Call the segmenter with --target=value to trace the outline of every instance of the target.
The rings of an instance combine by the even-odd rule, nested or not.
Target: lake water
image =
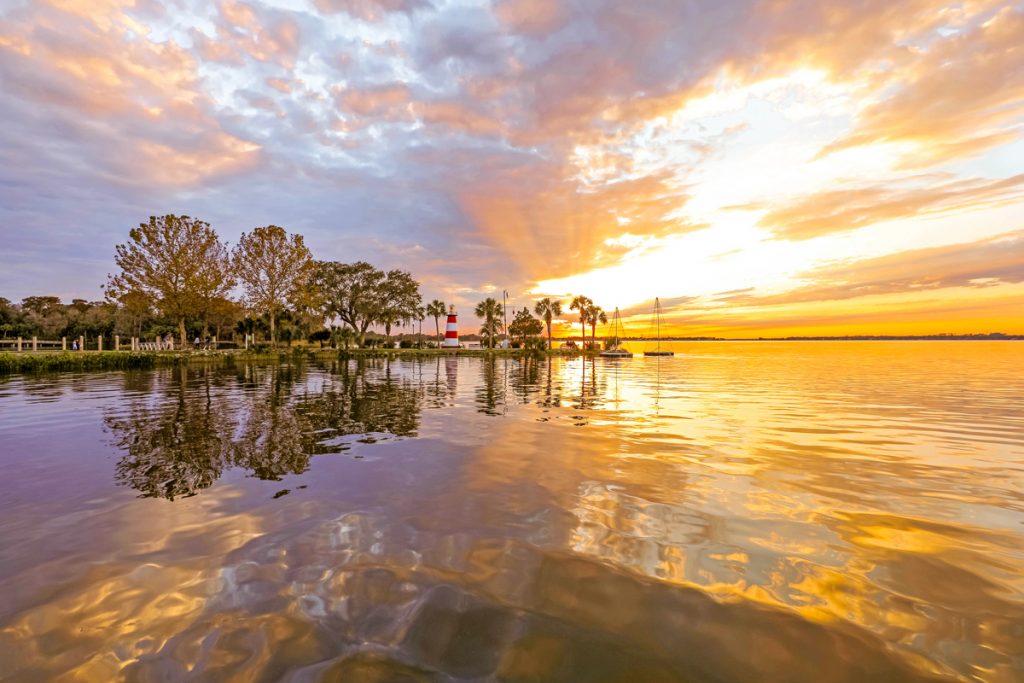
[[[1024,344],[1009,342],[676,343],[673,358],[516,360],[471,358],[195,367],[139,372],[0,378],[0,680],[9,681],[602,681],[1024,681]]]

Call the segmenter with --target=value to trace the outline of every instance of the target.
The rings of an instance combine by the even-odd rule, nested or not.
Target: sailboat
[[[654,317],[657,334],[657,348],[653,351],[645,351],[644,356],[673,356],[675,352],[669,351],[662,351],[660,345],[660,322],[661,312],[660,299],[656,297],[654,309]]]
[[[600,357],[619,358],[633,357],[633,353],[624,348],[619,345],[619,330],[622,325],[619,311],[616,307],[613,318],[613,334],[612,339],[608,348],[600,353]]]

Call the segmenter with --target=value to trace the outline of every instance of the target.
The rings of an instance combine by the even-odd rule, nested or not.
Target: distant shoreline
[[[990,334],[956,335],[868,335],[842,336],[807,336],[773,337],[725,338],[715,337],[661,337],[660,342],[687,342],[710,341],[718,342],[755,341],[1024,341],[1024,334],[1018,335],[999,333]],[[621,342],[657,342],[658,338],[642,337],[620,337]],[[554,339],[562,343],[569,341],[579,341],[573,338],[560,339]]]

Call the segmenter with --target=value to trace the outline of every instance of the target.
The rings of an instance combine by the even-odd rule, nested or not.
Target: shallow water
[[[234,366],[0,379],[0,681],[29,681],[807,681],[1024,680],[1024,345],[1008,342],[677,343],[673,358],[519,360],[456,358],[267,366]]]

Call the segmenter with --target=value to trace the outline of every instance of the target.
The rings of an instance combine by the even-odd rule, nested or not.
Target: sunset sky
[[[14,300],[36,293],[99,299],[118,242],[151,214],[180,213],[207,219],[229,243],[255,226],[276,224],[303,234],[316,257],[407,269],[423,282],[423,296],[453,302],[463,308],[506,289],[519,306],[541,295],[587,294],[609,311],[620,306],[631,332],[644,331],[655,295],[661,298],[673,333],[735,337],[801,334],[1024,333],[1024,3],[1003,1],[783,0],[269,0],[248,2],[184,0],[4,0],[0,6],[0,295]]]

